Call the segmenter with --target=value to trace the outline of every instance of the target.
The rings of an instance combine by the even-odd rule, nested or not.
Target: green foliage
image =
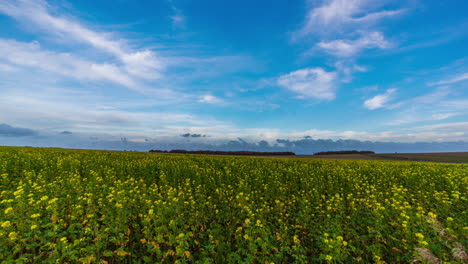
[[[0,262],[5,263],[300,263],[398,263],[442,261],[453,263],[465,263],[468,226],[467,203],[468,165],[375,161],[314,160],[283,158],[204,156],[76,150],[1,147],[0,155]]]

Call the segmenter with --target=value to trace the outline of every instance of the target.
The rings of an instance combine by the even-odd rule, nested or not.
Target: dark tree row
[[[328,155],[345,154],[375,154],[375,152],[373,151],[362,151],[350,150],[347,150],[343,151],[335,151],[317,152],[313,154],[316,155]]]
[[[252,156],[286,156],[295,155],[295,153],[293,152],[266,152],[244,151],[215,151],[205,150],[195,151],[191,151],[176,149],[174,150],[167,151],[163,150],[151,150],[148,152],[159,153],[166,153],[187,154],[195,154],[216,155],[231,155]]]

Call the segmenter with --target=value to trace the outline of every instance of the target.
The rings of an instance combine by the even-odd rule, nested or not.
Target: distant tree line
[[[343,151],[333,151],[317,152],[313,154],[316,155],[328,155],[345,154],[375,154],[375,152],[373,151],[362,151],[350,150],[347,150]]]
[[[157,153],[165,153],[186,154],[195,154],[216,155],[231,155],[252,156],[284,156],[297,155],[293,152],[267,152],[245,151],[214,151],[206,150],[192,151],[177,149],[168,151],[164,150],[151,150],[148,152]]]

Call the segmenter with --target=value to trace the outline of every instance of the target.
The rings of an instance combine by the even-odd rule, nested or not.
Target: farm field
[[[5,263],[415,263],[466,263],[468,259],[466,252],[468,241],[468,205],[467,200],[468,164],[431,163],[402,161],[377,161],[188,155],[10,147],[0,147],[0,262]]]
[[[419,161],[441,162],[454,163],[468,163],[468,152],[444,152],[442,153],[396,153],[362,154],[344,154],[322,155],[298,155],[292,157],[303,158],[326,159],[340,159],[363,160],[396,160]]]

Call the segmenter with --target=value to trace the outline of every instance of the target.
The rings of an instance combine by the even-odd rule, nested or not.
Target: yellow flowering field
[[[0,147],[0,263],[7,263],[415,263],[466,263],[468,258],[466,254],[468,227],[467,198],[468,164],[378,161],[314,160],[286,158],[236,157],[30,148]]]

